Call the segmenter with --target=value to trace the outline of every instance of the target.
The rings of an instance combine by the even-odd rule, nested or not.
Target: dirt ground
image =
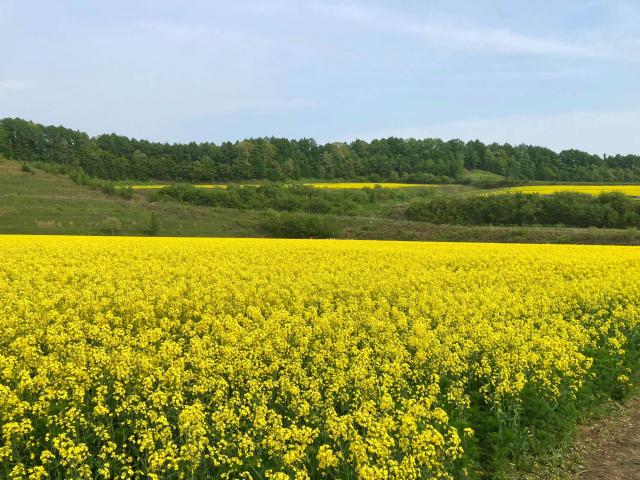
[[[580,429],[579,438],[579,455],[582,459],[581,465],[577,466],[574,480],[640,480],[640,399],[636,398],[621,409],[619,413],[594,422]]]

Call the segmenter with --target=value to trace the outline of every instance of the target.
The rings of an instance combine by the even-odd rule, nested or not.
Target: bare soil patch
[[[574,480],[640,480],[640,398],[635,398],[622,408],[618,413],[596,421],[580,428],[579,437],[579,454],[582,459],[582,465],[577,466]]]

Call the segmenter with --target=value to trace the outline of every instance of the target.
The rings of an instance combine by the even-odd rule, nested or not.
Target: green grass
[[[237,237],[242,236],[257,236],[258,212],[205,208],[166,202],[151,203],[145,197],[136,195],[131,201],[108,195],[74,183],[66,176],[52,175],[36,169],[34,174],[23,172],[18,162],[0,161],[0,233],[98,235],[104,233],[101,224],[109,217],[117,218],[123,226],[118,233],[124,235],[143,235],[149,230],[151,213],[156,212],[162,225],[160,235],[169,235]]]

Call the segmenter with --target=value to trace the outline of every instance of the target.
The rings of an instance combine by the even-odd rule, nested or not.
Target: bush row
[[[231,184],[225,189],[204,189],[185,184],[177,184],[162,189],[155,193],[153,199],[170,199],[202,206],[257,210],[271,209],[281,211],[344,215],[355,215],[369,213],[382,203],[389,200],[398,201],[407,200],[416,196],[423,197],[430,194],[427,190],[421,191],[414,189],[410,191],[399,189],[370,188],[351,190],[338,190],[322,189],[300,185],[266,185],[255,187],[243,187]]]
[[[486,225],[561,225],[575,227],[624,228],[640,226],[640,202],[618,192],[605,193],[595,196],[572,192],[559,192],[551,195],[527,194],[521,193],[477,196],[471,197],[436,197],[415,201],[410,204],[405,213],[408,219],[438,224]]]

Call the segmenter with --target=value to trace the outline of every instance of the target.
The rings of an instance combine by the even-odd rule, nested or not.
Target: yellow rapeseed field
[[[134,190],[142,190],[161,189],[165,187],[170,186],[170,184],[143,184],[141,185],[133,185],[130,187]],[[225,184],[198,184],[193,187],[208,189],[221,188],[225,189],[228,186]]]
[[[302,185],[318,188],[329,189],[351,189],[374,188],[378,187],[383,188],[397,189],[400,188],[413,188],[436,187],[440,185],[426,184],[387,183],[372,183],[360,182],[358,183],[303,183]],[[170,185],[166,184],[148,184],[146,185],[132,185],[131,188],[135,190],[160,189]],[[193,187],[206,189],[221,188],[226,188],[226,184],[197,184]],[[243,186],[258,186],[255,184],[243,184]]]
[[[572,192],[583,193],[593,195],[598,195],[602,193],[613,192],[620,192],[626,195],[633,196],[640,196],[640,185],[532,185],[528,186],[519,186],[496,190],[495,193],[536,193],[545,195],[560,192]]]
[[[3,478],[224,478],[289,479],[329,478],[398,479],[472,477],[480,449],[487,449],[505,435],[520,432],[526,440],[534,435],[534,427],[564,406],[576,404],[589,392],[614,392],[627,388],[631,371],[629,357],[640,336],[640,249],[632,247],[557,246],[246,239],[181,239],[0,236],[0,471]],[[529,421],[533,401],[548,406],[539,417]]]
[[[420,184],[392,183],[389,182],[385,183],[360,182],[350,183],[328,183],[305,183],[304,185],[317,188],[330,189],[351,189],[374,188],[378,187],[383,188],[395,189],[402,188],[414,188],[437,187],[442,185],[430,184]]]

